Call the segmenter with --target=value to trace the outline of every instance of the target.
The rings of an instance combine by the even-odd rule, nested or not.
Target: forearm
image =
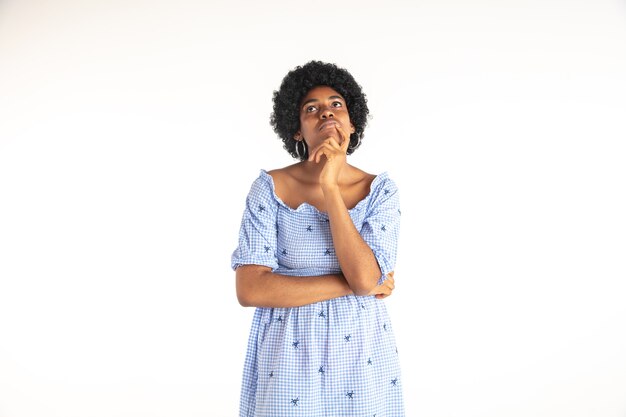
[[[323,187],[323,188],[335,252],[339,262],[342,273],[356,295],[365,295],[376,286],[381,275],[381,270],[371,249],[363,239],[354,224],[344,203],[338,187]]]
[[[236,269],[237,295],[241,305],[259,307],[297,307],[352,294],[354,294],[342,274],[334,274],[305,277],[290,276],[272,273],[270,269],[254,265],[245,265]]]

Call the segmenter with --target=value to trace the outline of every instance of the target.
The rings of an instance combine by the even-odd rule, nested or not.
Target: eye
[[[342,107],[342,103],[339,101],[334,101],[332,104],[333,107]],[[338,106],[335,106],[335,104],[338,104]]]
[[[315,109],[315,106],[309,106],[305,108],[305,112],[307,112],[307,113],[311,111],[311,109]]]

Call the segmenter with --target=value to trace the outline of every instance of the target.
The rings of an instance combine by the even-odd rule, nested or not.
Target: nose
[[[334,115],[331,107],[326,106],[320,113],[322,119],[333,118],[334,118]]]

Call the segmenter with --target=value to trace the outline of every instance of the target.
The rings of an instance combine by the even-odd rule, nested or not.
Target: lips
[[[330,127],[334,127],[335,125],[339,126],[341,125],[337,122],[333,120],[329,120],[321,124],[319,128],[320,131],[326,128]]]

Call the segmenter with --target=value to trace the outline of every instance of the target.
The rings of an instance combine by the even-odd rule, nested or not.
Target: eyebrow
[[[312,102],[317,102],[320,100],[316,99],[309,99],[300,106],[303,107],[308,104]],[[346,101],[340,96],[334,95],[327,98],[330,99],[341,99],[342,101]]]

